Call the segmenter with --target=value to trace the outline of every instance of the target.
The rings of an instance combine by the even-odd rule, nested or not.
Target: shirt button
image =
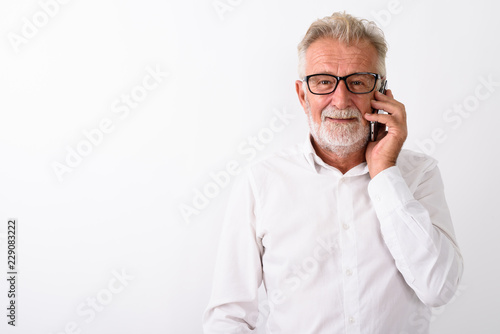
[[[349,323],[353,324],[354,322],[355,324],[355,318],[353,317],[349,317]]]
[[[382,199],[381,195],[377,195],[379,194],[375,195],[374,199],[376,202],[380,202]]]
[[[343,224],[342,227],[346,230],[347,230],[351,227],[347,224]]]
[[[349,276],[351,276],[353,273],[351,269],[347,269],[346,271],[346,275]]]

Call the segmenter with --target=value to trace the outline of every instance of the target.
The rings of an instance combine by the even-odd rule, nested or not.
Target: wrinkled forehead
[[[372,44],[365,40],[361,40],[357,42],[348,44],[332,38],[321,38],[312,43],[307,50],[306,55],[306,75],[324,73],[342,76],[357,72],[377,72],[377,63],[378,57],[376,49]]]

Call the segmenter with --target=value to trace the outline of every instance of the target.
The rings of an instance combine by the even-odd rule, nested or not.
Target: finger
[[[385,101],[389,101],[393,99],[393,98],[392,94],[389,89],[388,91],[386,91],[386,94],[383,94],[381,92],[377,91],[375,92],[375,96],[374,96],[376,100]],[[389,94],[387,94],[388,93],[389,91]]]
[[[393,100],[386,102],[374,100],[371,100],[371,105],[373,109],[382,110],[386,112],[391,115],[397,116],[398,118],[405,119],[406,115],[405,108],[404,104],[401,103],[395,100]]]
[[[365,115],[365,119],[366,119],[373,122],[377,122],[389,127],[397,127],[402,125],[402,122],[397,118],[389,114],[374,114],[366,113]]]
[[[373,101],[386,102],[391,103],[395,105],[401,104],[402,105],[399,101],[395,100],[391,90],[389,89],[388,89],[385,94],[383,94],[377,91],[375,92],[374,99],[370,100]]]
[[[385,95],[391,98],[392,99],[394,99],[394,97],[392,93],[392,90],[388,89],[387,89],[385,93]]]
[[[393,100],[389,101],[373,100],[371,100],[371,107],[374,109],[378,110],[382,110],[390,114],[397,112],[398,108],[398,104]]]
[[[375,116],[371,118],[376,118],[375,122],[376,120],[380,125],[387,126],[387,129],[383,129],[385,130],[389,133],[391,133],[397,137],[402,138],[403,142],[407,136],[407,129],[406,124],[407,123],[398,121],[395,117],[388,115],[371,115],[370,113],[370,116]]]

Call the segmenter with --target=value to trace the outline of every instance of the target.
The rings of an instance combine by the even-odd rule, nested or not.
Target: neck
[[[331,166],[336,168],[344,174],[356,166],[366,161],[365,156],[365,147],[357,151],[345,155],[339,155],[325,148],[320,147],[314,140],[311,136],[311,141],[315,151],[318,156],[326,163]]]

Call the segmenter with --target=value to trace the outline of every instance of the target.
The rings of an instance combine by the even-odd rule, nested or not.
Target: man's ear
[[[305,97],[305,93],[306,93],[303,88],[303,82],[300,80],[296,80],[295,84],[296,88],[296,91],[300,102],[303,108],[305,113],[307,114],[307,109]]]

